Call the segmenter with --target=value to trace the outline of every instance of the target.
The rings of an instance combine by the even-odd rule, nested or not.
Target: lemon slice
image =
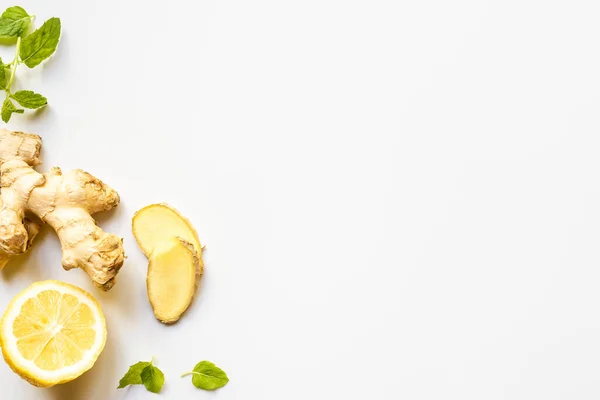
[[[91,368],[104,347],[106,339],[106,326],[104,317],[99,305],[91,295],[78,287],[58,281],[49,280],[33,284],[19,294],[12,300],[0,321],[0,343],[5,360],[16,373],[33,385],[41,387],[47,387],[73,380]]]

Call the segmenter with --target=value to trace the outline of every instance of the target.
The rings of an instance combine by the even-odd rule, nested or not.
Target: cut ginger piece
[[[162,203],[160,204],[153,204],[145,207],[135,213],[132,222],[133,235],[141,249],[148,258],[154,249],[175,237],[179,237],[185,241],[193,245],[200,258],[200,266],[203,267],[202,257],[202,247],[195,230],[188,220],[180,214],[174,208]]]
[[[173,237],[156,246],[150,254],[147,279],[147,285],[148,297],[156,317],[160,321],[164,323],[175,323],[190,305],[195,294],[200,273],[200,259],[193,245],[180,237]]]
[[[132,221],[133,234],[138,244],[149,261],[147,284],[149,299],[158,320],[165,323],[171,323],[177,321],[181,315],[189,306],[193,298],[200,278],[203,272],[202,248],[196,232],[188,220],[171,207],[165,204],[152,204],[136,212]]]

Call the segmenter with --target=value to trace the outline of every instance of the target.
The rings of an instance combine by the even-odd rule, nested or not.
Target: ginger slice
[[[200,259],[200,273],[202,273],[203,264],[202,257],[202,247],[195,230],[188,220],[180,214],[173,208],[163,203],[147,206],[136,212],[132,220],[132,226],[133,234],[139,246],[148,258],[154,249],[174,237],[179,237],[193,245]]]
[[[147,279],[147,285],[148,297],[156,317],[160,321],[167,324],[176,322],[190,305],[195,294],[200,273],[200,259],[193,245],[180,237],[172,237],[158,245],[150,254]]]
[[[132,221],[133,234],[138,244],[149,260],[147,283],[148,295],[157,319],[165,323],[171,323],[177,321],[181,315],[189,306],[193,298],[200,278],[203,272],[202,248],[196,232],[188,220],[171,207],[165,204],[152,204],[136,212]],[[193,274],[189,270],[189,265],[193,265]],[[188,278],[192,274],[194,279]]]

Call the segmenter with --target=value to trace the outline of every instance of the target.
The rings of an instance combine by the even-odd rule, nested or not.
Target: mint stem
[[[18,37],[17,40],[16,45],[15,56],[13,60],[9,65],[12,65],[12,69],[10,78],[8,82],[5,90],[8,98],[10,94],[10,90],[16,74],[16,70],[19,63],[18,59],[19,57],[20,48],[21,44],[21,37]]]
[[[191,372],[187,372],[181,375],[181,377],[184,377],[188,375],[194,374],[194,371],[189,371]]]

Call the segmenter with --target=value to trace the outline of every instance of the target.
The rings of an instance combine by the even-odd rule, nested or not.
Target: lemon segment
[[[90,294],[75,286],[57,281],[45,281],[31,285],[12,300],[0,321],[0,343],[5,360],[16,373],[35,386],[47,387],[73,380],[91,368],[104,347],[106,339],[106,324],[100,306]]]

